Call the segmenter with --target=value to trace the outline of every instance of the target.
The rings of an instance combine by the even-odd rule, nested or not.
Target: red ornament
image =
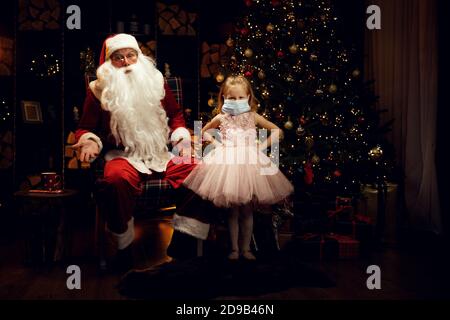
[[[277,56],[280,58],[283,58],[284,56],[283,50],[282,52],[281,50],[277,52]]]
[[[304,125],[306,122],[305,116],[301,116],[299,119],[299,123],[302,125]]]
[[[252,76],[252,72],[250,71],[246,71],[244,75],[246,76],[244,77],[251,77]]]
[[[251,0],[245,0],[245,4],[248,8],[249,7],[253,4],[253,1]]]
[[[342,174],[340,170],[335,170],[333,174],[334,174],[335,177],[340,177]]]
[[[249,30],[246,28],[244,28],[240,30],[241,35],[245,35],[244,36],[248,34]]]
[[[272,0],[271,2],[272,6],[274,6],[275,7],[280,5],[280,1],[278,0]]]
[[[313,171],[311,162],[307,162],[304,167],[305,174],[304,176],[304,180],[305,184],[310,185],[313,183],[314,179],[314,173]]]
[[[275,115],[276,119],[281,122],[283,120],[284,116],[281,112],[277,112]]]

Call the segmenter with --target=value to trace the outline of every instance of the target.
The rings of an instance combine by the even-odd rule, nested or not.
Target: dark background
[[[116,31],[116,22],[120,20],[125,22],[129,21],[132,14],[137,14],[141,26],[146,22],[151,26],[150,35],[136,34],[139,41],[157,40],[157,64],[162,71],[165,62],[170,63],[172,75],[182,77],[184,85],[184,108],[192,108],[194,119],[199,111],[207,111],[208,92],[215,83],[210,79],[200,79],[199,74],[200,49],[202,42],[215,43],[223,43],[227,38],[234,24],[246,8],[243,0],[222,0],[218,1],[182,0],[163,2],[178,4],[186,11],[198,13],[196,37],[182,36],[164,36],[158,33],[156,26],[156,2],[131,0],[125,2],[116,0],[100,1],[77,0],[69,1],[60,1],[63,14],[68,5],[75,4],[81,7],[82,30],[69,30],[65,27],[55,31],[19,31],[17,25],[18,1],[8,0],[2,2],[2,9],[0,13],[0,35],[15,39],[15,73],[10,76],[0,76],[0,96],[6,99],[15,109],[15,118],[11,121],[3,123],[0,130],[12,130],[15,135],[15,157],[14,168],[0,169],[1,189],[2,199],[16,190],[26,180],[26,176],[48,170],[64,172],[64,147],[68,132],[76,127],[72,111],[74,105],[81,109],[85,93],[85,83],[84,74],[80,67],[79,53],[89,47],[93,49],[97,62],[102,43],[106,36]],[[445,129],[449,118],[449,111],[447,107],[446,85],[449,72],[449,51],[446,43],[449,38],[448,30],[445,26],[449,9],[449,1],[438,1],[439,21],[439,99],[437,133],[437,157],[439,184],[443,200],[449,176],[446,137]],[[339,35],[349,46],[355,46],[362,63],[366,12],[366,6],[363,0],[333,1],[336,15],[342,20]],[[29,74],[29,61],[37,55],[47,51],[52,52],[61,57],[61,74],[50,79],[41,80]],[[41,101],[44,123],[40,125],[23,123],[20,101],[31,100]],[[65,26],[66,15],[62,14],[61,26]],[[443,209],[448,211],[448,204],[441,200]]]

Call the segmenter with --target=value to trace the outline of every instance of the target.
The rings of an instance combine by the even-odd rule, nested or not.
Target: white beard
[[[161,105],[161,101],[165,94],[163,77],[150,58],[140,54],[136,63],[127,67],[117,68],[113,66],[109,60],[97,69],[97,75],[98,79],[96,87],[102,90],[101,99],[101,105],[103,109],[109,111],[111,115],[110,125],[111,131],[118,146],[120,142],[125,148],[126,157],[136,161],[143,161],[148,168],[160,167],[166,163],[170,158],[167,147],[169,134],[168,119],[165,111]]]

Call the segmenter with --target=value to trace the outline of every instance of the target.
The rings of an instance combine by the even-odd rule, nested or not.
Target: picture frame
[[[23,101],[21,102],[22,108],[23,121],[26,123],[43,123],[42,113],[41,109],[40,102],[34,101]]]

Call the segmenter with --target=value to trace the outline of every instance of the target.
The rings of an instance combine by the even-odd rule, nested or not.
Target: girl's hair
[[[256,112],[258,105],[258,101],[255,96],[250,83],[244,76],[240,75],[236,76],[232,75],[228,76],[221,86],[218,97],[218,113],[220,113],[222,109],[223,103],[224,105],[224,100],[223,96],[227,94],[231,86],[240,85],[245,88],[246,92],[249,96],[249,103],[251,110]]]

